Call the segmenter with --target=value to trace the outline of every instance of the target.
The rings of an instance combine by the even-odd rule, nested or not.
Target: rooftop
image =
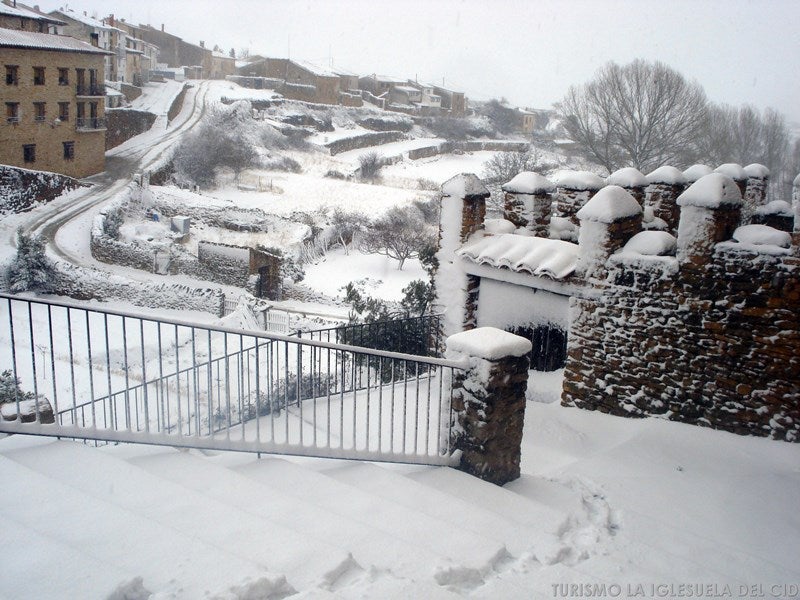
[[[112,53],[71,37],[47,34],[4,29],[0,29],[0,47],[11,47],[58,51],[66,51],[95,54],[102,54],[107,55]]]
[[[11,6],[0,2],[0,14],[16,17],[24,18],[42,21],[61,25],[65,24],[64,22],[55,18],[27,8],[23,6]]]
[[[85,12],[80,12],[67,8],[61,8],[50,12],[50,15],[54,14],[62,16],[66,18],[74,20],[94,28],[124,32],[123,30],[107,24],[102,20],[90,16]]]
[[[577,244],[559,240],[510,234],[487,236],[466,244],[456,251],[457,255],[477,264],[485,264],[495,267],[504,267],[516,272],[527,273],[538,276],[544,276],[559,280],[566,278],[574,272],[579,248]]]

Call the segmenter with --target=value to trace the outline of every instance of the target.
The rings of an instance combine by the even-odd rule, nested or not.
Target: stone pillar
[[[494,328],[484,327],[450,336],[446,342],[448,358],[468,360],[469,368],[455,376],[453,383],[452,420],[452,447],[461,451],[459,469],[500,486],[519,478],[529,360],[528,356],[532,348],[530,340]]]
[[[663,166],[646,175],[649,184],[646,195],[645,205],[653,210],[653,216],[664,221],[667,226],[667,231],[675,235],[677,231],[680,214],[680,210],[677,204],[677,198],[686,188],[686,178],[680,170],[670,166]]]
[[[736,184],[740,191],[741,198],[744,198],[746,192],[748,176],[743,167],[737,163],[728,163],[721,165],[714,170],[715,173],[720,173],[732,179]]]
[[[611,255],[625,245],[634,235],[642,230],[643,210],[634,197],[619,186],[613,185],[602,189],[576,214],[581,223],[578,240],[579,250],[576,272],[586,279],[602,279],[606,273],[606,262]]]
[[[800,174],[793,180],[792,207],[794,215],[793,240],[793,245],[797,251],[800,247]]]
[[[557,216],[567,219],[577,226],[579,222],[576,214],[599,190],[605,186],[605,182],[595,174],[582,171],[559,171],[553,176],[553,180],[557,187],[555,199],[555,211]],[[577,235],[570,232],[561,238],[571,241],[577,241]]]
[[[757,208],[766,204],[767,193],[769,182],[770,171],[765,165],[754,163],[743,168],[748,178],[746,182],[746,188],[743,197],[746,206],[750,207]]]
[[[504,218],[512,223],[518,228],[522,228],[535,237],[549,237],[552,203],[552,195],[555,190],[555,185],[544,177],[533,172],[521,172],[510,181],[501,187],[505,193],[505,203]]]
[[[711,261],[714,246],[719,242],[729,240],[740,222],[742,201],[740,189],[734,180],[725,175],[715,172],[702,178],[690,186],[678,199],[678,204],[681,208],[677,245],[677,257],[681,266],[701,267]]]
[[[605,181],[606,185],[616,185],[621,187],[631,194],[642,207],[644,206],[645,194],[645,190],[648,185],[648,180],[640,171],[632,167],[626,167],[616,171],[607,177]]]
[[[465,327],[474,326],[474,309],[479,291],[479,278],[470,278],[464,271],[455,253],[472,235],[476,234],[484,228],[486,198],[491,194],[475,174],[461,174],[453,177],[442,185],[442,191],[439,232],[439,247],[436,256],[440,264],[435,275],[436,299],[435,303],[438,311],[444,313],[442,325],[444,335],[450,335],[462,331]]]

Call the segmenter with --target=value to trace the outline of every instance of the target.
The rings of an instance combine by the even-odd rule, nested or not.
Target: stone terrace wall
[[[400,131],[388,131],[384,132],[379,132],[367,133],[334,141],[324,145],[330,150],[330,155],[335,155],[346,151],[374,146],[402,140],[407,138],[406,134]]]
[[[30,210],[39,203],[48,203],[65,192],[84,186],[80,181],[67,176],[49,172],[36,171],[4,165],[0,165],[0,214],[25,212]]]
[[[145,111],[140,111],[129,109],[107,109],[105,114],[107,119],[106,144],[106,150],[113,148],[120,145],[129,139],[150,129],[156,118],[155,114]]]
[[[773,256],[717,247],[710,261],[702,266],[683,265],[678,271],[677,262],[615,263],[596,298],[572,299],[572,323],[562,399],[563,404],[625,416],[657,416],[734,432],[800,442],[800,259],[796,256]]]

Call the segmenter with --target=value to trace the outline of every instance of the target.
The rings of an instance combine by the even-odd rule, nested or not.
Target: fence
[[[66,302],[46,302],[0,294],[0,359],[10,367],[3,377],[0,431],[110,441],[146,443],[176,446],[432,464],[451,464],[451,385],[453,371],[464,367],[459,362],[333,343],[322,339],[306,339],[167,320],[127,312],[97,310]]]

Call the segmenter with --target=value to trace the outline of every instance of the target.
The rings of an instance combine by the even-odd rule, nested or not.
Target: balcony
[[[105,118],[78,118],[76,121],[76,129],[79,131],[89,131],[106,130],[106,122]]]
[[[93,84],[78,84],[76,87],[76,92],[77,96],[88,97],[101,97],[105,95],[105,87],[101,85]]]

